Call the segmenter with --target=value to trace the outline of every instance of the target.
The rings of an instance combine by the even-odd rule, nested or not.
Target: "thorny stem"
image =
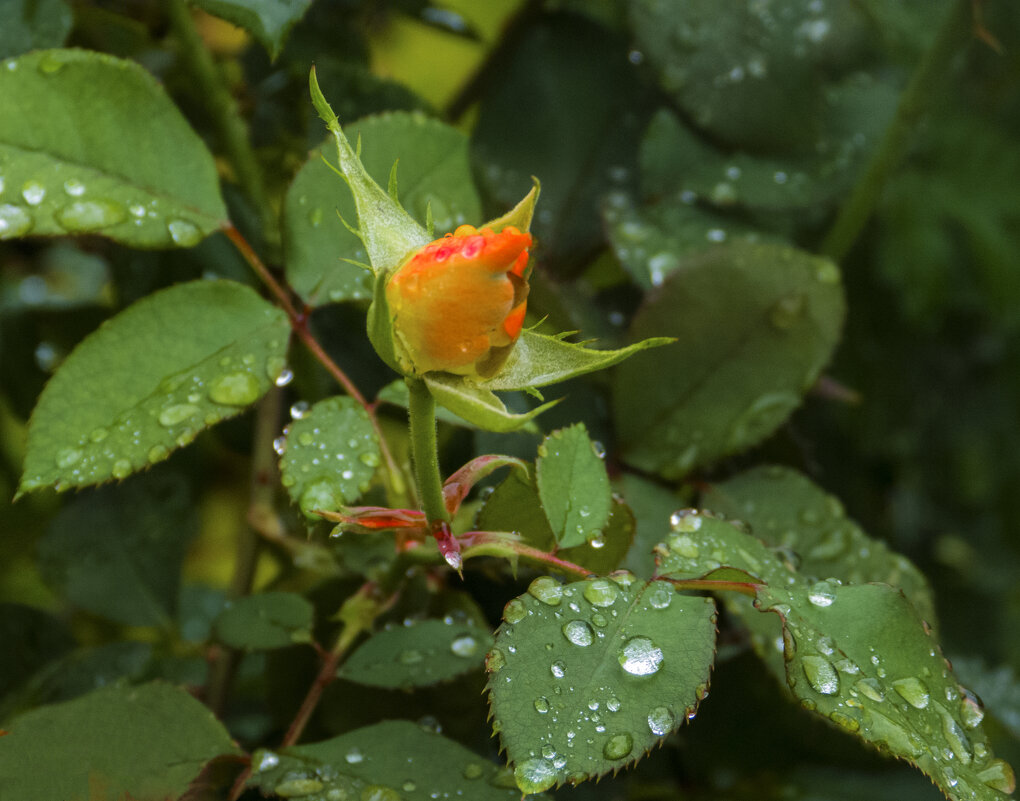
[[[410,432],[415,475],[419,498],[428,523],[449,522],[450,518],[443,495],[441,474],[438,459],[435,408],[435,402],[424,380],[408,377],[406,381],[409,391],[409,410]]]
[[[379,442],[380,450],[387,467],[386,472],[391,498],[394,502],[404,497],[406,491],[402,474],[393,457],[383,433],[373,404],[369,403],[354,383],[323,349],[310,330],[308,311],[298,311],[287,291],[268,269],[245,238],[236,227],[228,222],[222,230],[270,292],[288,316],[292,330],[310,352],[345,391],[354,400],[365,410]]]
[[[922,58],[901,96],[894,118],[867,166],[822,243],[821,252],[836,261],[844,259],[862,231],[880,198],[882,189],[902,159],[908,145],[931,101],[943,92],[942,84],[952,59],[973,35],[971,0],[957,0],[946,16],[932,45]]]
[[[249,519],[260,509],[271,508],[275,493],[275,468],[272,443],[278,429],[282,403],[282,392],[274,387],[259,404],[252,447],[253,458],[250,482]],[[236,562],[228,593],[229,598],[238,598],[250,594],[256,569],[259,550],[259,533],[250,522],[239,533]],[[219,715],[222,711],[238,659],[237,650],[223,649],[218,654],[211,668],[207,686],[206,699],[210,708]]]
[[[275,243],[279,237],[276,216],[268,199],[263,174],[251,144],[247,125],[241,114],[236,100],[231,93],[218,67],[196,31],[191,10],[184,0],[172,0],[168,5],[169,21],[180,46],[181,56],[195,80],[202,87],[201,97],[233,166],[239,183],[258,211],[263,231],[267,234],[267,240]]]

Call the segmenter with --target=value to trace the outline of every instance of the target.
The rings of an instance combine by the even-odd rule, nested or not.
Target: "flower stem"
[[[409,410],[410,432],[415,475],[420,503],[429,524],[449,522],[450,517],[446,507],[442,491],[442,483],[438,459],[436,431],[435,402],[424,380],[408,377],[406,381],[409,391]]]
[[[894,118],[866,168],[827,234],[821,246],[821,253],[837,261],[844,260],[866,224],[880,198],[883,187],[898,166],[921,119],[933,99],[943,94],[945,76],[952,60],[973,34],[971,0],[957,0],[947,14],[932,45],[922,58],[901,96]]]

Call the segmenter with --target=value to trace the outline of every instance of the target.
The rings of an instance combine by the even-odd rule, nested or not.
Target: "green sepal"
[[[524,232],[529,231],[534,214],[534,210],[540,194],[541,188],[539,180],[533,176],[533,187],[523,199],[512,209],[505,214],[478,227],[480,228],[489,228],[498,233],[508,226],[513,226]]]
[[[486,387],[464,378],[439,372],[425,374],[423,378],[429,390],[437,402],[466,421],[485,430],[501,433],[517,430],[523,427],[539,414],[555,405],[559,400],[548,402],[525,413],[515,414],[508,411],[502,401]]]
[[[413,252],[429,242],[428,232],[411,217],[365,170],[358,155],[348,141],[342,130],[338,119],[319,89],[313,66],[309,79],[312,102],[336,142],[339,168],[353,196],[358,217],[359,233],[364,244],[373,270],[377,275],[391,272]]]
[[[672,343],[674,339],[666,337],[650,338],[617,350],[597,350],[586,347],[584,343],[569,343],[555,337],[526,330],[521,334],[501,372],[481,385],[492,390],[525,390],[560,382],[615,365],[639,351]]]
[[[398,348],[385,289],[389,276],[388,272],[378,272],[375,276],[373,291],[373,300],[369,307],[367,315],[367,330],[369,339],[380,358],[392,369],[401,374],[409,374],[410,370],[402,369],[398,353]]]

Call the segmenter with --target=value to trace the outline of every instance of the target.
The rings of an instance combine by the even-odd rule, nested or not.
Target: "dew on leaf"
[[[670,525],[674,531],[691,533],[697,531],[701,528],[703,520],[701,515],[697,510],[689,509],[681,509],[672,513],[670,517]]]
[[[122,479],[131,474],[132,470],[132,465],[130,461],[126,459],[119,459],[112,464],[111,473],[115,478]]]
[[[310,514],[316,510],[332,510],[342,503],[342,494],[332,479],[321,479],[310,484],[302,493],[298,504],[304,513]]]
[[[576,619],[568,622],[562,627],[563,634],[566,639],[575,646],[584,647],[591,645],[594,640],[594,633],[590,625],[582,620]]]
[[[557,660],[551,664],[550,669],[551,674],[556,678],[563,678],[566,671],[565,665],[562,660]]]
[[[856,732],[860,730],[861,725],[859,720],[852,715],[837,710],[830,713],[829,718],[836,724],[850,732]]]
[[[257,750],[252,758],[252,767],[255,772],[262,772],[276,767],[279,763],[279,756],[272,752],[267,750]]]
[[[824,657],[813,655],[805,655],[801,660],[804,673],[813,689],[823,695],[835,695],[839,690],[839,679],[835,667]]]
[[[260,388],[257,380],[251,373],[238,371],[218,377],[211,382],[209,390],[209,397],[213,402],[224,405],[241,406],[251,404],[259,398]]]
[[[860,694],[876,702],[880,702],[884,701],[885,696],[881,685],[876,678],[864,678],[857,681],[854,686]]]
[[[547,698],[542,696],[534,700],[534,709],[540,714],[546,714],[550,708],[550,704]]]
[[[563,591],[561,584],[551,577],[543,576],[532,581],[528,588],[528,593],[541,602],[550,606],[557,606],[561,603]]]
[[[297,401],[290,407],[289,412],[292,419],[297,420],[303,419],[309,413],[309,405],[307,401]]]
[[[306,431],[301,433],[298,437],[298,441],[300,445],[305,446],[309,446],[313,444],[315,440],[313,435],[309,432]]]
[[[165,446],[157,444],[150,448],[147,454],[147,458],[150,464],[154,464],[163,460],[169,456],[169,451]]]
[[[179,424],[189,419],[198,413],[201,410],[196,406],[188,404],[176,404],[163,409],[158,416],[158,422],[165,427],[171,427]]]
[[[893,687],[899,695],[905,699],[910,705],[917,709],[923,709],[928,706],[930,699],[930,694],[927,688],[920,679],[913,677],[907,677],[907,678],[896,680],[891,683]]]
[[[629,674],[636,676],[646,676],[654,674],[660,669],[663,659],[663,651],[648,638],[641,636],[636,636],[629,639],[620,649],[618,653],[618,661],[622,668]]]
[[[673,587],[664,581],[656,581],[652,583],[648,593],[648,602],[653,608],[662,609],[669,607],[673,599],[675,593]]]
[[[904,728],[876,710],[868,709],[866,715],[870,739],[877,743],[884,743],[895,753],[916,757],[923,753],[923,748],[916,738],[907,732]]]
[[[970,763],[973,758],[972,746],[962,727],[943,706],[936,703],[935,707],[942,720],[943,733],[954,754],[965,765]]]
[[[976,775],[986,786],[1005,794],[1012,794],[1016,787],[1016,779],[1012,767],[1002,759],[995,759],[985,768]]]
[[[633,738],[630,733],[625,732],[612,735],[606,742],[603,748],[603,754],[607,759],[618,760],[626,757],[633,751]]]
[[[198,227],[189,221],[181,219],[173,219],[168,222],[167,227],[170,236],[173,242],[182,247],[191,247],[198,244],[202,238],[202,234]]]
[[[647,721],[650,731],[657,736],[663,736],[669,733],[676,724],[676,718],[674,714],[668,707],[662,706],[658,706],[651,710],[647,717]]]
[[[64,469],[68,468],[80,461],[83,455],[82,451],[74,448],[68,448],[58,451],[56,458],[56,463],[59,468]]]
[[[669,536],[668,543],[670,549],[679,556],[690,559],[694,559],[698,558],[700,551],[699,547],[689,535],[685,534],[678,534],[674,533]]]
[[[364,758],[362,751],[356,747],[352,747],[344,756],[345,761],[349,764],[357,764],[362,762]]]
[[[772,307],[769,313],[769,318],[773,327],[781,331],[789,330],[804,313],[806,306],[805,294],[797,293],[780,298]]]
[[[383,785],[368,785],[362,789],[360,796],[360,801],[402,801],[400,795],[392,789]]]
[[[120,223],[128,216],[124,207],[115,201],[104,199],[95,200],[77,201],[66,204],[56,211],[54,216],[58,224],[66,230],[73,233],[95,231]]]
[[[495,673],[502,669],[506,663],[505,655],[500,649],[493,647],[488,653],[485,660],[486,670],[491,673]]]
[[[985,713],[980,701],[974,694],[965,688],[961,687],[960,718],[966,728],[973,729],[980,725],[984,718]]]
[[[526,616],[527,612],[525,604],[517,598],[513,598],[504,607],[502,616],[504,621],[511,624],[518,622]]]
[[[22,207],[10,204],[1,204],[0,209],[0,241],[25,235],[31,230],[34,224],[32,216]]]
[[[813,585],[810,590],[808,596],[808,601],[817,607],[828,607],[834,602],[836,595],[832,584],[826,581],[822,581]]]
[[[480,764],[471,762],[467,764],[463,769],[462,774],[465,779],[472,780],[480,778],[483,774],[484,770]]]
[[[322,782],[318,780],[304,777],[287,779],[285,775],[284,779],[273,788],[273,792],[277,795],[283,798],[299,798],[313,794],[322,790],[323,786]]]
[[[478,651],[479,643],[477,639],[470,635],[462,635],[453,640],[450,645],[450,649],[453,654],[460,657],[471,657]]]
[[[379,457],[375,452],[366,452],[359,455],[359,461],[360,461],[367,466],[373,468],[379,466]]]
[[[548,760],[536,757],[524,761],[515,767],[514,776],[518,788],[525,794],[530,794],[542,792],[550,788],[556,782],[557,772],[555,766]]]
[[[65,193],[73,197],[79,197],[84,194],[86,187],[81,181],[72,178],[64,181],[63,186]]]
[[[24,183],[21,194],[27,204],[31,206],[37,206],[42,203],[47,193],[46,189],[39,181],[29,180]]]
[[[607,607],[614,604],[619,594],[619,590],[611,580],[599,578],[586,582],[583,592],[584,597],[593,605],[597,607]]]

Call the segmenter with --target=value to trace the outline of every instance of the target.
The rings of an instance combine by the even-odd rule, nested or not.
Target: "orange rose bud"
[[[425,246],[395,271],[385,288],[398,346],[407,362],[407,371],[419,374],[435,371],[490,377],[500,370],[522,330],[527,299],[528,249],[532,243],[532,236],[509,225],[499,233],[462,224],[455,232]]]

